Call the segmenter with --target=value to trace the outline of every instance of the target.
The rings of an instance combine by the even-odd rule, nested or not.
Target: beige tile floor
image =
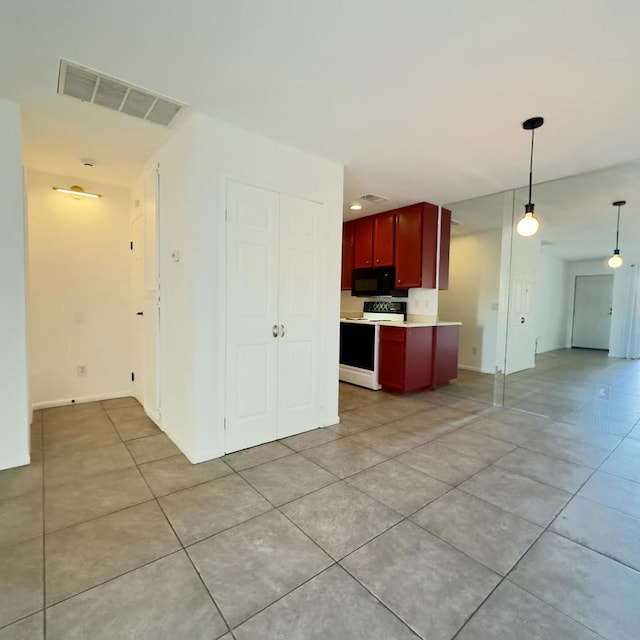
[[[610,360],[597,353],[563,351],[541,356],[537,368],[511,380],[511,402],[537,414],[492,407],[478,399],[487,391],[484,376],[463,372],[455,383],[438,391],[399,397],[340,384],[341,423],[193,466],[145,416],[137,402],[130,398],[38,411],[33,427],[33,462],[30,466],[0,472],[0,640],[170,638],[244,640],[317,639],[541,640],[638,639],[640,611],[640,362]]]

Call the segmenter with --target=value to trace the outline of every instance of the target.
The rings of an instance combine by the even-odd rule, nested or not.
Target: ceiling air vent
[[[69,62],[61,59],[60,64],[58,84],[58,93],[70,96],[148,121],[168,127],[176,116],[185,106],[177,102],[149,92],[101,73]]]
[[[383,196],[375,194],[370,193],[368,194],[364,194],[357,199],[367,202],[374,203],[379,203],[386,202],[390,200],[390,198]]]
[[[463,223],[457,220],[452,218],[451,221],[451,226],[459,226],[463,224]]]

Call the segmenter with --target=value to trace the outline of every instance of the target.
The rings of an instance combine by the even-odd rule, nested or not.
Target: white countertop
[[[345,318],[340,318],[340,322],[368,325],[375,324],[382,326],[406,328],[441,326],[458,326],[462,324],[461,322],[448,322],[442,321],[420,322],[412,322],[406,321],[402,322],[394,321],[389,321],[371,322],[363,320],[352,320]]]

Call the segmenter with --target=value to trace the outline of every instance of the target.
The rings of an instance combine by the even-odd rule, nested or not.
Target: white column
[[[29,397],[27,355],[26,298],[25,256],[26,252],[25,231],[25,215],[21,139],[21,119],[19,105],[0,99],[0,362],[0,469],[29,464]]]

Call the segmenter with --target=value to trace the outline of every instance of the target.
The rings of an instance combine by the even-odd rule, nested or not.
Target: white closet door
[[[281,328],[278,377],[279,385],[278,437],[280,438],[320,426],[321,414],[321,384],[320,369],[322,327],[319,319],[321,314],[324,273],[322,262],[324,210],[323,205],[282,194],[280,204],[280,275],[279,279],[280,319]]]
[[[231,452],[277,439],[277,366],[279,337],[274,337],[273,327],[278,325],[279,193],[235,182],[228,181],[227,191],[227,365],[226,452]]]

